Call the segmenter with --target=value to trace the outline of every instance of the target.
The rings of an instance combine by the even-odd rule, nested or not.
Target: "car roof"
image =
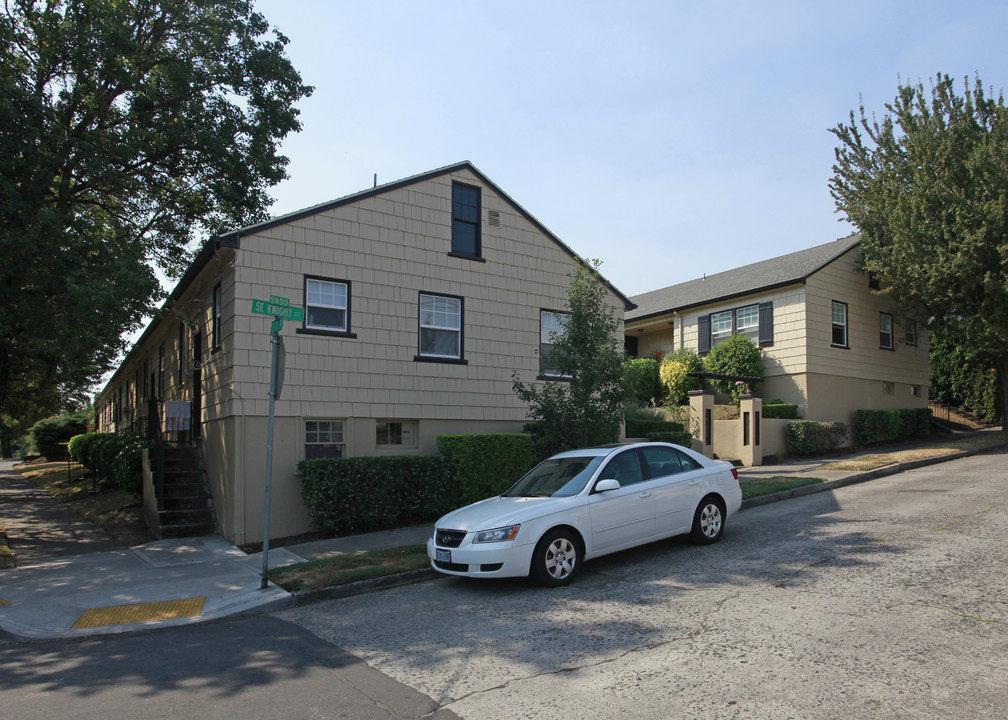
[[[637,447],[658,446],[671,446],[667,443],[655,442],[624,442],[588,447],[562,452],[550,457],[555,458],[582,457],[588,456],[595,457],[604,457],[614,453],[620,450]]]

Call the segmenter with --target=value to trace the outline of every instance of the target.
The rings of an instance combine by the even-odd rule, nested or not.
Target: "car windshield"
[[[596,456],[572,456],[574,457],[552,458],[548,459],[531,470],[503,495],[510,497],[562,497],[576,495],[582,491],[595,470],[599,467],[604,458]]]

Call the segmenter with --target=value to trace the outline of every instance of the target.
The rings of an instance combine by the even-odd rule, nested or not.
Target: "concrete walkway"
[[[0,643],[29,639],[78,637],[208,621],[228,616],[271,611],[303,602],[370,590],[382,584],[410,582],[435,575],[431,570],[416,571],[404,577],[366,581],[362,585],[331,588],[295,596],[272,584],[261,589],[261,554],[248,555],[218,536],[165,540],[123,549],[94,526],[61,507],[59,503],[11,470],[12,462],[0,462],[0,522],[6,529],[19,566],[11,570],[0,570]],[[844,485],[973,454],[965,452],[862,472],[823,470],[821,466],[838,460],[882,452],[878,451],[739,469],[740,482],[783,476],[820,478],[827,482],[745,501],[742,508],[808,493],[825,491]],[[433,527],[426,525],[270,549],[270,568],[355,552],[425,543]]]

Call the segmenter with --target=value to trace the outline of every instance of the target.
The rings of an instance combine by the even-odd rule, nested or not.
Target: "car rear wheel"
[[[580,572],[583,554],[578,539],[569,530],[553,530],[542,537],[537,545],[532,557],[531,576],[538,583],[552,587],[566,585]]]
[[[724,524],[724,508],[716,497],[711,496],[703,499],[697,508],[694,517],[691,533],[693,541],[699,544],[710,544],[718,541],[722,535]]]

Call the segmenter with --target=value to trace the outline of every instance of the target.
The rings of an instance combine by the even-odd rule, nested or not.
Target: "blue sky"
[[[828,190],[836,138],[828,132],[863,101],[868,111],[882,113],[901,80],[928,83],[937,72],[979,78],[997,92],[1008,85],[1008,2],[623,2],[330,2],[299,0],[257,0],[256,8],[291,41],[286,51],[315,94],[301,103],[303,131],[284,142],[291,178],[275,188],[273,214],[282,214],[371,187],[375,172],[381,184],[468,159],[582,257],[602,259],[602,273],[626,294],[633,295],[829,241],[852,232],[838,217]]]

